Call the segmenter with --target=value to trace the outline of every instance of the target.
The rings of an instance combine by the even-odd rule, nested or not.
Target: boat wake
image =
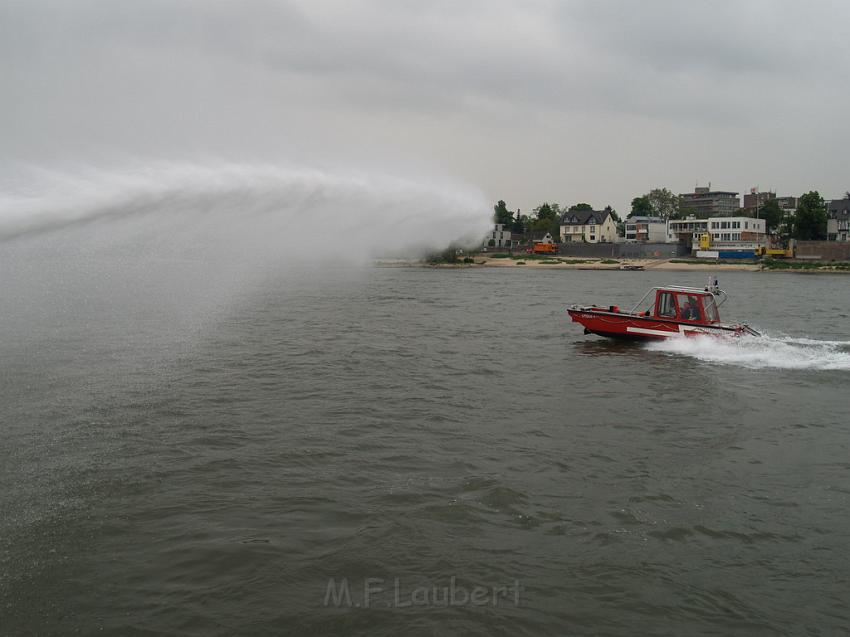
[[[744,367],[754,369],[774,368],[779,369],[822,370],[850,370],[850,341],[823,341],[811,339],[774,336],[722,338],[705,337],[674,339],[648,343],[647,349],[672,355],[692,357],[706,362]]]

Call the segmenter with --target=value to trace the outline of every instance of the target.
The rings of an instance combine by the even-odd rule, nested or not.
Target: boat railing
[[[629,313],[632,314],[636,313],[639,307],[641,307],[646,299],[660,288],[654,287],[649,290],[638,302],[630,311]]]

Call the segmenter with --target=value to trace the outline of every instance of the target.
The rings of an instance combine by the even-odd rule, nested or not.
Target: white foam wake
[[[754,369],[769,368],[811,370],[850,370],[850,341],[822,341],[805,338],[775,337],[770,336],[717,338],[705,336],[706,337],[671,339],[647,344],[648,349],[673,355],[692,357],[703,361],[720,364],[733,365]]]

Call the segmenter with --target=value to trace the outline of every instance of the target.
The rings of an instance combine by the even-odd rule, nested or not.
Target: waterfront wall
[[[797,241],[797,246],[796,253],[798,257],[818,257],[823,261],[846,261],[850,260],[850,242],[820,241]]]
[[[619,244],[611,243],[595,243],[573,242],[566,242],[559,245],[558,250],[559,255],[565,256],[587,258],[617,258],[619,255],[617,248]]]
[[[620,258],[662,259],[666,259],[686,256],[690,256],[691,252],[689,247],[678,243],[623,243],[617,244],[620,249]]]
[[[559,255],[575,257],[592,258],[666,259],[690,255],[690,250],[682,244],[664,243],[600,243],[596,244],[584,243],[573,243],[567,242],[559,246]]]

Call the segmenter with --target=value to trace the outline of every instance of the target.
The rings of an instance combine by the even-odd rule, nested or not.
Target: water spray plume
[[[488,206],[480,192],[454,184],[407,179],[394,176],[288,168],[272,165],[159,163],[120,171],[84,169],[69,172],[29,171],[23,178],[0,189],[0,241],[53,232],[71,226],[115,224],[144,217],[155,219],[165,226],[193,226],[207,241],[227,243],[242,239],[273,247],[278,257],[304,257],[321,245],[324,255],[336,250],[361,259],[389,253],[417,256],[446,247],[451,242],[479,243],[489,224]]]
[[[28,326],[50,334],[55,322],[67,319],[85,328],[89,316],[109,316],[117,330],[133,338],[142,338],[150,319],[183,331],[214,323],[224,312],[235,311],[260,291],[301,285],[316,287],[334,277],[360,276],[349,265],[362,265],[379,256],[418,258],[459,241],[479,245],[489,223],[490,214],[481,194],[459,185],[381,175],[288,168],[275,165],[160,163],[121,170],[78,169],[71,171],[26,170],[0,184],[0,311],[10,333]]]

